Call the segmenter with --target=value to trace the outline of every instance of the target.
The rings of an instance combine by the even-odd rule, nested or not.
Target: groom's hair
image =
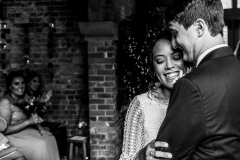
[[[178,23],[183,25],[186,30],[198,19],[203,19],[207,25],[210,32],[212,36],[216,36],[218,34],[223,30],[224,24],[224,17],[223,19],[224,13],[223,7],[221,1],[222,0],[173,0],[173,1],[167,8],[165,12],[165,21],[167,26],[171,22],[178,22]]]

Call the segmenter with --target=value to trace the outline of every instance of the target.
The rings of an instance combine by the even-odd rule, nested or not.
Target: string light
[[[30,63],[29,56],[28,55],[24,55],[23,58],[24,65],[25,64],[29,64]]]
[[[7,27],[6,23],[1,21],[0,22],[0,29],[6,29]]]
[[[134,14],[123,21],[120,29],[121,33],[119,38],[122,43],[121,45],[122,49],[121,55],[119,59],[119,64],[118,62],[119,69],[121,69],[119,78],[121,79],[119,83],[120,88],[123,99],[122,98],[121,102],[128,105],[135,95],[148,91],[148,87],[149,83],[151,80],[151,71],[149,67],[148,57],[151,51],[151,43],[154,37],[163,30],[163,25],[159,26],[158,20],[159,18],[158,10],[154,9],[155,8],[150,8],[150,10],[146,12],[142,11],[143,15],[140,17],[148,17],[146,18],[141,18],[141,22],[138,24],[138,18],[135,19]],[[146,23],[146,28],[140,27],[139,28],[139,24],[143,25],[141,24]]]
[[[0,20],[0,34],[1,32],[0,46],[1,49],[6,49],[7,47],[7,42],[5,41],[6,35],[5,31],[7,27],[7,24],[4,22]]]
[[[55,28],[55,23],[53,22],[49,22],[49,26],[51,29]]]
[[[7,44],[6,41],[2,40],[0,40],[0,48],[2,49],[6,49],[7,48]]]

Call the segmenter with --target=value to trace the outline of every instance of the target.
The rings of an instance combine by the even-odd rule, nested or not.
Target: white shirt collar
[[[197,67],[204,57],[209,53],[214,50],[219,48],[229,46],[226,44],[219,44],[221,45],[217,45],[208,49],[199,56],[197,60],[196,67]]]

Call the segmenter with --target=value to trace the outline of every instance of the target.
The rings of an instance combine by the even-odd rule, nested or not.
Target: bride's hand
[[[168,143],[159,141],[152,140],[154,141],[151,141],[148,145],[146,149],[146,160],[159,160],[159,158],[168,158],[168,159],[172,158],[172,154],[171,153],[155,150],[155,148],[159,148],[159,147],[163,148],[167,148],[168,147]]]

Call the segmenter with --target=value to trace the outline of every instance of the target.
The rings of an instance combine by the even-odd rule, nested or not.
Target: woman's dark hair
[[[34,92],[32,96],[38,97],[41,93],[42,85],[42,80],[40,74],[39,74],[35,71],[31,71],[27,73],[25,80],[26,84],[26,87],[25,92],[29,95],[31,95],[31,92],[29,90],[28,85],[32,79],[35,79],[33,78],[37,77],[39,78],[39,82],[40,84],[38,90],[35,92]]]
[[[25,78],[22,72],[20,71],[13,71],[9,73],[6,78],[6,93],[10,94],[8,93],[12,92],[10,91],[10,87],[14,78],[18,77],[22,77],[26,83],[26,81]]]

